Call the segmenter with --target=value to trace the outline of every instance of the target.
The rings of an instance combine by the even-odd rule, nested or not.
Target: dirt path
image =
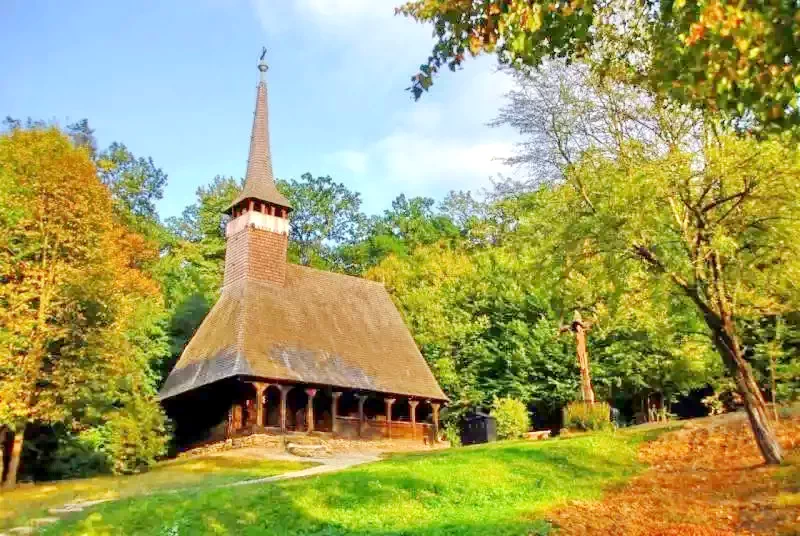
[[[780,467],[767,467],[763,465],[744,416],[737,415],[690,424],[678,431],[670,433],[642,447],[640,459],[651,466],[647,471],[621,488],[610,491],[601,502],[573,502],[550,515],[549,519],[559,530],[558,535],[694,536],[763,535],[800,535],[800,415],[780,421],[778,432],[787,455],[787,463]]]
[[[274,454],[269,456],[270,459],[297,461],[305,461],[320,464],[313,467],[263,478],[246,480],[219,486],[220,487],[232,487],[265,483],[291,479],[302,478],[315,475],[339,471],[355,466],[380,460],[382,458],[377,454],[336,454],[330,457],[320,458],[302,458],[288,454]]]

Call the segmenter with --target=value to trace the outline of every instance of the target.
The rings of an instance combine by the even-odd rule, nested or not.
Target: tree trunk
[[[770,464],[780,464],[782,460],[782,450],[768,419],[768,412],[765,401],[752,372],[750,365],[744,358],[733,328],[733,323],[731,319],[723,319],[721,325],[711,326],[714,336],[714,342],[726,366],[733,377],[739,393],[742,398],[756,442],[766,463]]]
[[[21,425],[18,429],[14,431],[13,440],[13,444],[9,463],[8,470],[4,484],[3,483],[4,488],[9,489],[16,487],[18,470],[19,468],[24,440],[25,425]]]
[[[0,486],[2,486],[5,474],[5,451],[6,433],[6,429],[4,426],[0,426]]]
[[[775,422],[777,423],[779,419],[778,410],[776,399],[776,388],[777,390],[776,381],[776,357],[774,353],[770,351],[770,366],[771,388],[771,394],[773,410],[773,414]]]

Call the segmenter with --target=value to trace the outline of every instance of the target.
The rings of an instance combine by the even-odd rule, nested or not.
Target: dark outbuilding
[[[496,423],[496,419],[490,415],[479,411],[475,411],[467,414],[463,419],[461,423],[461,442],[465,445],[491,442],[497,440]]]

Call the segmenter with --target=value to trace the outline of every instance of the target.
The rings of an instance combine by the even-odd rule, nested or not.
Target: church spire
[[[268,116],[266,74],[268,67],[265,61],[266,48],[264,48],[258,66],[260,73],[260,80],[257,87],[256,103],[252,128],[248,162],[244,186],[240,194],[236,199],[225,211],[229,211],[240,203],[248,199],[259,200],[274,205],[291,209],[290,203],[277,189],[273,174],[269,139]]]

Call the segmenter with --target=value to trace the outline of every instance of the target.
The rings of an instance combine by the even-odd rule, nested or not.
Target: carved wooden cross
[[[591,328],[591,324],[583,321],[579,311],[575,310],[574,318],[570,325],[563,326],[559,329],[559,333],[570,331],[575,334],[577,359],[580,370],[581,378],[581,393],[583,401],[592,404],[595,402],[595,397],[591,382],[588,353],[586,345],[586,331]]]

